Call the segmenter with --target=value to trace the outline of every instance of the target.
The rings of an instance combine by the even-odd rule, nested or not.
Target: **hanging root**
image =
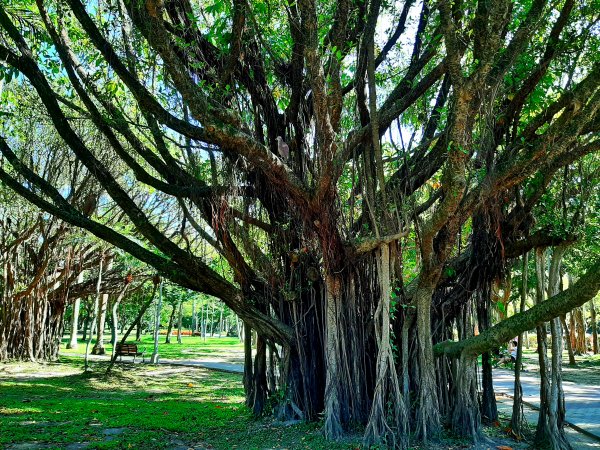
[[[364,436],[364,445],[369,448],[371,445],[385,443],[388,448],[405,449],[408,445],[408,417],[398,378],[395,367],[390,341],[390,270],[389,245],[383,245],[378,260],[378,273],[381,291],[379,303],[375,315],[375,327],[378,349],[376,383],[371,412]],[[389,411],[386,407],[387,403],[392,407]]]

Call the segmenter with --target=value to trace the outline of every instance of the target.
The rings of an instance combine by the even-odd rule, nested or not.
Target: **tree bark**
[[[76,298],[73,303],[72,312],[71,323],[70,338],[67,344],[66,349],[76,349],[78,346],[78,336],[79,314],[80,304],[81,300],[80,298]]]
[[[159,335],[161,319],[162,299],[162,294],[163,282],[161,279],[159,286],[159,295],[158,302],[156,306],[156,310],[155,317],[153,335],[153,352],[150,360],[152,364],[158,364],[159,360]]]
[[[431,333],[431,320],[430,315],[433,286],[425,284],[418,287],[415,295],[417,312],[416,324],[417,328],[418,352],[418,368],[419,372],[417,400],[418,404],[416,412],[416,434],[419,439],[425,442],[437,437],[441,431],[441,421],[439,410],[438,399],[436,393],[436,380],[434,358]]]
[[[126,280],[124,285],[121,291],[118,295],[112,307],[112,327],[111,344],[112,346],[111,357],[114,357],[116,352],[116,345],[118,338],[118,308],[127,290],[129,283],[130,282]]]
[[[166,345],[171,343],[171,335],[174,323],[175,316],[177,308],[177,304],[173,304],[172,306],[172,310],[169,319],[168,326],[165,341]]]
[[[520,377],[522,367],[523,351],[523,333],[519,333],[518,338],[517,353],[515,365],[515,375],[513,399],[513,407],[510,427],[514,436],[518,439],[522,439],[524,418],[522,395],[523,395]],[[522,274],[522,282],[520,296],[520,302],[519,313],[524,313],[526,306],[528,288],[528,273],[529,251],[523,255]]]
[[[183,300],[180,299],[178,306],[178,311],[177,334],[177,343],[180,344],[182,343],[182,329],[183,309]]]
[[[553,450],[566,450],[571,448],[564,431],[565,421],[564,393],[562,387],[562,332],[560,319],[556,317],[551,320],[551,360],[550,365],[546,354],[547,348],[545,330],[539,327],[538,336],[538,347],[540,363],[540,375],[541,379],[540,394],[540,410],[534,443],[536,447],[542,449],[547,448]],[[549,271],[547,291],[550,297],[557,295],[560,289],[560,267],[566,246],[559,246],[554,248]],[[541,303],[544,299],[544,295],[546,291],[545,280],[545,265],[544,250],[536,249],[536,273],[538,280],[536,299]]]
[[[107,309],[108,309],[109,295],[107,294],[102,294],[100,298],[99,309],[99,313],[97,322],[96,337],[96,342],[92,350],[92,355],[102,355],[106,353],[104,346],[104,330],[105,326]],[[111,270],[112,266],[112,256],[106,266],[106,271]]]
[[[563,330],[564,337],[564,341],[567,348],[569,360],[569,365],[574,366],[576,365],[575,355],[573,350],[571,338],[571,332],[569,328],[566,323],[566,313],[560,316],[561,325]]]

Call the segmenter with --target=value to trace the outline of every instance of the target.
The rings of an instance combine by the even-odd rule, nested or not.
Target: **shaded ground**
[[[322,423],[286,425],[268,419],[254,420],[244,405],[241,376],[199,368],[162,365],[120,364],[109,378],[101,374],[107,362],[91,362],[95,372],[82,374],[82,357],[67,357],[62,363],[44,364],[20,363],[0,364],[0,448],[13,449],[111,449],[116,448],[153,449],[164,448],[180,450],[192,449],[356,449],[360,447],[361,429],[344,441],[336,443],[325,441],[321,433]],[[448,437],[438,444],[415,448],[434,450],[461,449],[495,449],[499,445],[507,445],[516,450],[526,447],[509,439],[498,429],[485,429],[486,437],[478,446],[470,445],[467,441]]]
[[[185,367],[122,365],[109,379],[99,374],[81,374],[81,360],[63,364],[36,365],[32,364],[0,364],[0,447],[12,449],[39,448],[144,448],[200,449],[263,448],[349,448],[348,444],[336,444],[323,441],[318,424],[299,424],[292,427],[284,427],[268,420],[255,421],[244,406],[240,375]]]

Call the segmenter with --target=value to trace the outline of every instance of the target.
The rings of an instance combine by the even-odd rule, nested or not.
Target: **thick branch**
[[[600,260],[597,260],[587,272],[570,288],[533,307],[524,313],[520,313],[501,322],[497,325],[484,331],[477,336],[459,342],[447,341],[434,346],[434,351],[438,356],[443,355],[458,357],[462,354],[474,356],[486,352],[525,331],[529,330],[584,304],[594,297],[600,289]]]

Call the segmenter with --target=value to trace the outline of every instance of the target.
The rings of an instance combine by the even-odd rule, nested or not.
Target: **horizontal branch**
[[[391,235],[384,236],[379,238],[375,238],[364,240],[358,243],[354,244],[353,252],[356,254],[363,254],[371,251],[383,245],[388,244],[392,242],[408,235],[408,231],[404,229],[404,231]]]
[[[525,312],[515,315],[484,331],[480,334],[471,338],[460,341],[445,341],[434,346],[434,353],[439,356],[445,355],[452,357],[457,357],[463,354],[474,356],[481,354],[494,348],[523,332],[534,328],[574,309],[593,299],[600,289],[600,259],[598,259],[579,280],[570,288],[537,305]]]

